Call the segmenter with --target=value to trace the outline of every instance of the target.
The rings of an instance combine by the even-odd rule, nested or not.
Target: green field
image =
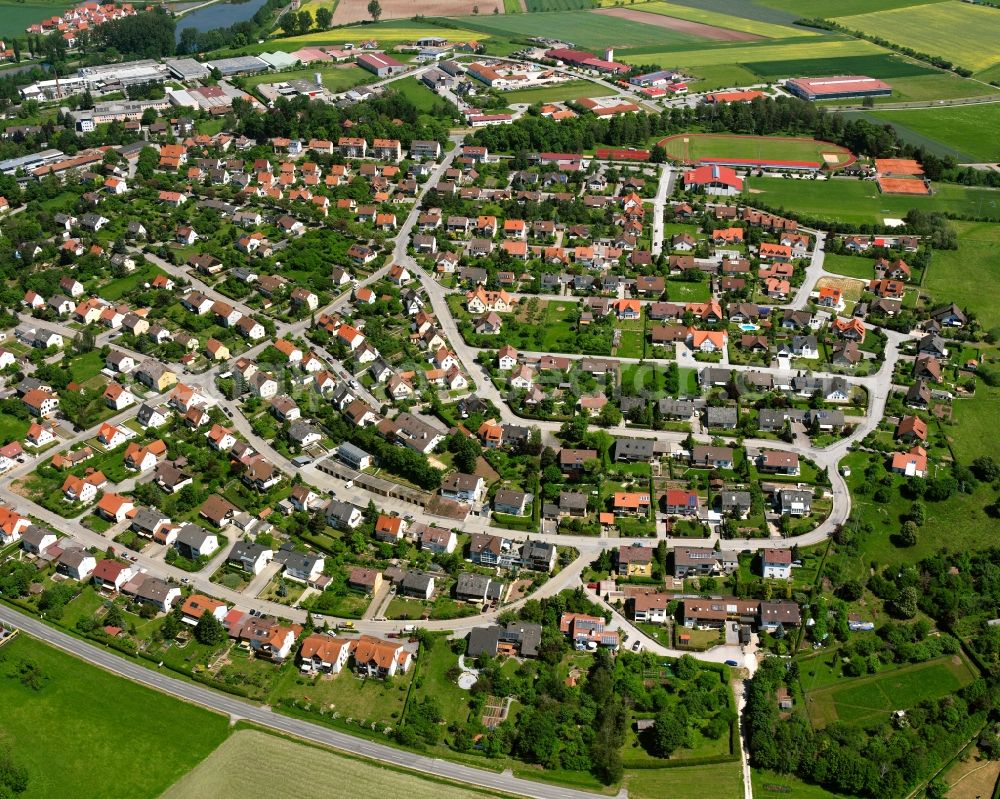
[[[326,89],[332,92],[340,92],[358,85],[376,80],[375,76],[370,72],[354,65],[344,65],[335,67],[306,68],[276,73],[270,72],[246,77],[244,81],[247,88],[251,89],[263,83],[271,83],[304,79],[312,81],[317,71],[321,74],[323,85]]]
[[[76,799],[153,798],[194,767],[227,737],[228,719],[119,678],[21,634],[0,649],[0,740],[11,745],[13,758],[29,770],[29,786],[22,799],[48,799],[67,796]],[[26,686],[15,675],[24,663],[34,664],[43,676],[39,691]]]
[[[969,461],[983,455],[992,456],[995,460],[1000,458],[1000,444],[996,436],[996,421],[1000,416],[1000,389],[989,387],[979,381],[975,397],[959,399],[954,403],[953,414],[954,426],[948,428],[947,432],[954,439],[954,446],[964,460]]]
[[[376,39],[383,46],[392,46],[403,43],[410,43],[423,36],[439,36],[458,42],[484,39],[483,33],[456,26],[448,27],[410,20],[397,20],[370,24],[346,26],[325,31],[316,31],[295,37],[272,39],[260,44],[245,48],[247,52],[256,52],[280,50],[290,52],[308,45],[332,45]]]
[[[413,77],[407,77],[390,84],[390,88],[399,92],[414,104],[419,111],[429,112],[440,103],[440,98],[423,84]]]
[[[504,14],[511,14],[520,13],[523,11],[520,0],[504,0]]]
[[[956,691],[973,680],[976,674],[959,655],[941,657],[925,663],[912,665],[870,677],[852,679],[840,684],[808,692],[807,697],[807,711],[815,726],[824,726],[837,720],[849,723],[857,723],[875,720],[899,709],[908,709],[923,701]]]
[[[692,46],[704,40],[697,37],[666,29],[586,11],[567,11],[563,12],[542,12],[533,14],[463,17],[454,18],[456,25],[496,36],[526,39],[546,31],[557,32],[559,36],[572,41],[574,45],[585,49],[611,47],[639,47]]]
[[[902,135],[910,131],[939,143],[945,147],[968,154],[968,158],[981,162],[994,162],[1000,160],[1000,138],[996,135],[1000,126],[1000,104],[985,104],[987,105],[905,110],[888,110],[871,113],[869,117],[879,121],[891,123],[899,128]]]
[[[874,278],[873,259],[868,257],[844,255],[825,253],[823,270],[835,274],[867,280]]]
[[[850,56],[867,56],[886,53],[882,48],[863,40],[830,37],[821,39],[803,36],[803,39],[778,42],[767,40],[755,43],[724,43],[713,46],[705,44],[690,48],[642,47],[626,50],[617,54],[615,59],[634,64],[653,64],[668,68],[691,67],[697,76],[704,77],[697,67],[708,66],[737,65],[773,61],[801,61],[805,59],[835,59]]]
[[[933,184],[933,195],[922,197],[882,195],[873,181],[838,180],[820,181],[751,177],[746,183],[751,196],[756,196],[770,207],[797,211],[803,214],[850,222],[865,223],[882,223],[883,218],[902,218],[911,207],[928,211],[940,211],[977,216],[1000,218],[1000,190],[961,186],[952,184]]]
[[[741,136],[726,134],[706,134],[690,133],[669,137],[661,142],[670,158],[692,163],[696,163],[704,159],[737,159],[741,160],[758,159],[762,161],[801,161],[824,164],[824,155],[836,156],[836,165],[847,163],[852,156],[845,148],[829,143],[802,138]]]
[[[850,56],[830,59],[822,58],[807,58],[792,60],[783,60],[748,62],[744,66],[762,77],[775,79],[790,76],[826,76],[860,74],[885,79],[933,74],[939,74],[935,70],[896,54],[883,53],[864,56]]]
[[[664,15],[671,17],[705,24],[773,39],[796,37],[816,34],[809,29],[789,27],[745,18],[731,14],[721,13],[701,8],[692,8],[681,4],[654,0],[654,2],[644,3],[634,10]]]
[[[952,222],[959,236],[959,250],[935,250],[923,287],[939,303],[954,302],[961,307],[968,307],[976,312],[984,330],[1000,325],[1000,309],[990,293],[984,293],[984,286],[996,286],[1000,276],[1000,264],[997,260],[997,252],[1000,247],[1000,224]]]
[[[509,104],[522,103],[530,104],[570,100],[586,97],[602,97],[614,92],[606,88],[586,80],[573,80],[549,86],[504,92],[504,98]]]
[[[330,796],[355,795],[355,790],[346,791],[344,786],[355,785],[357,793],[376,793],[382,796],[404,796],[410,799],[472,799],[493,795],[480,789],[465,788],[384,767],[371,762],[342,756],[331,751],[254,730],[239,730],[231,736],[199,765],[178,781],[162,795],[162,799],[241,799],[262,794],[260,769],[247,767],[250,762],[266,763],[267,794],[276,797]]]
[[[825,0],[754,0],[755,3],[769,8],[779,9],[794,13],[798,16],[806,18],[829,17],[833,9],[840,16],[859,14],[865,14],[875,11],[909,7],[914,5],[914,0],[842,0],[833,7]]]
[[[589,9],[593,7],[591,0],[526,0],[525,4],[529,12],[548,12],[582,10]]]
[[[997,39],[1000,28],[1000,9],[966,3],[955,0],[846,16],[839,10],[835,21],[850,29],[885,38],[896,44],[913,48],[917,51],[946,58],[954,63],[976,71],[983,70],[1000,63],[1000,50],[997,46]]]
[[[33,24],[48,18],[75,4],[61,0],[49,3],[41,2],[20,3],[9,0],[3,0],[0,4],[2,11],[0,15],[0,36],[7,37],[17,36],[23,38],[26,34],[26,28]]]
[[[841,795],[831,793],[819,786],[806,783],[789,774],[778,774],[754,768],[752,772],[752,780],[754,796],[762,799],[784,797],[794,797],[794,799],[844,799]]]
[[[627,779],[628,795],[631,799],[707,799],[740,799],[744,796],[741,767],[738,762],[677,768],[638,770],[632,771]]]

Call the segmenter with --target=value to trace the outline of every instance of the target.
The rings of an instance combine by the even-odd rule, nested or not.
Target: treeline
[[[93,29],[90,36],[93,49],[107,51],[116,51],[125,59],[161,58],[173,55],[175,50],[174,38],[175,24],[173,18],[162,9],[152,11],[111,21]]]
[[[906,46],[900,45],[875,35],[852,29],[826,18],[805,18],[797,20],[793,24],[820,29],[844,33],[854,37],[866,40],[885,48],[932,65],[941,69],[952,71],[963,77],[970,77],[974,71],[957,65],[942,57],[925,53]]]
[[[750,763],[754,767],[790,774],[838,793],[882,799],[902,796],[944,763],[982,727],[994,705],[992,693],[985,680],[979,679],[955,694],[919,703],[894,724],[887,716],[884,721],[865,727],[836,722],[814,732],[803,713],[795,712],[782,719],[775,698],[776,690],[783,684],[792,687],[797,679],[797,664],[770,657],[762,664],[749,686],[746,710]]]
[[[230,47],[243,47],[255,41],[269,30],[276,14],[286,4],[286,0],[268,0],[250,19],[237,22],[230,26],[201,31],[194,27],[182,27],[176,49],[177,55],[187,55]]]
[[[375,138],[399,138],[406,149],[413,139],[446,141],[450,120],[422,118],[413,103],[397,92],[387,92],[382,95],[353,105],[346,109],[300,97],[291,99],[279,98],[267,114],[261,114],[240,99],[233,102],[238,131],[261,142],[276,137],[307,139],[332,137],[336,141],[345,121],[352,120],[351,135],[371,140]]]

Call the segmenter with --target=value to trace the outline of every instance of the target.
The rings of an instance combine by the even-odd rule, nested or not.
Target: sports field
[[[975,106],[960,106],[945,108],[877,111],[868,115],[879,121],[891,123],[900,127],[902,132],[910,131],[937,142],[960,153],[968,154],[963,160],[973,160],[979,162],[991,162],[1000,161],[1000,136],[996,135],[1000,127],[1000,104],[986,104]]]
[[[932,185],[933,195],[915,197],[884,195],[879,192],[874,182],[843,179],[825,180],[796,180],[781,178],[749,177],[745,185],[750,195],[759,195],[759,200],[772,208],[794,209],[803,214],[827,219],[861,223],[882,223],[885,218],[902,218],[911,207],[927,211],[949,211],[959,215],[1000,219],[1000,190],[936,183]]]
[[[379,796],[404,796],[410,799],[472,799],[493,795],[480,789],[464,788],[423,778],[415,774],[385,768],[369,762],[346,757],[329,751],[254,730],[239,730],[232,735],[195,768],[179,780],[162,795],[162,799],[243,799],[264,794],[277,799],[293,799],[306,796],[337,796],[371,794]],[[248,765],[255,762],[266,765],[266,792],[263,788],[261,770]]]
[[[154,798],[208,755],[226,738],[230,720],[117,677],[20,634],[0,649],[0,741],[11,746],[13,759],[29,771],[28,789],[19,799],[48,799],[62,797],[77,799]],[[41,674],[37,690],[24,684],[16,675],[29,663]]]
[[[803,166],[828,164],[832,167],[841,167],[853,161],[854,157],[847,149],[831,143],[796,137],[761,137],[720,134],[679,134],[660,141],[669,158],[690,163],[731,163],[753,165],[778,164],[798,164]]]
[[[795,28],[763,22],[734,15],[717,12],[659,0],[634,6],[635,10],[663,15],[756,35],[764,38],[777,39],[810,35],[815,35],[811,30],[803,28]]]
[[[967,663],[958,654],[882,673],[874,676],[848,680],[843,683],[808,692],[806,698],[807,711],[814,725],[823,727],[837,720],[848,723],[862,723],[886,716],[894,710],[911,708],[925,699],[931,699],[956,691],[973,680],[975,675]]]
[[[548,32],[573,42],[575,46],[590,49],[604,48],[692,46],[705,41],[701,38],[680,32],[587,11],[568,11],[564,12],[541,12],[524,15],[460,17],[455,19],[455,24],[493,35],[525,39]]]
[[[911,47],[917,51],[942,57],[974,71],[984,70],[1000,62],[1000,48],[997,43],[1000,32],[1000,9],[966,3],[955,0],[848,16],[840,15],[834,20],[847,28],[882,37],[896,44]]]

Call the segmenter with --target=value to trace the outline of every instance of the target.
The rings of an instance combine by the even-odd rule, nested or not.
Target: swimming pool
[[[739,325],[739,329],[745,332],[749,332],[758,330],[758,326],[754,324],[750,323],[744,323]]]

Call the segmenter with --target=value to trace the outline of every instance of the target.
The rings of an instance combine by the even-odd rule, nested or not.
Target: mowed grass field
[[[954,655],[904,667],[869,677],[848,680],[843,683],[808,692],[806,698],[806,709],[814,725],[823,727],[837,720],[848,723],[862,723],[883,717],[896,710],[908,709],[923,701],[954,692],[975,679],[975,673],[960,655]]]
[[[1000,249],[1000,224],[976,223],[953,221],[952,225],[958,234],[959,250],[936,250],[924,281],[923,289],[932,296],[937,303],[954,302],[960,306],[971,308],[977,315],[984,330],[1000,325],[1000,305],[995,300],[995,291],[983,291],[1000,285],[1000,260],[996,257]]]
[[[21,634],[0,649],[0,741],[11,746],[14,759],[29,770],[29,786],[21,799],[51,799],[57,797],[80,799],[154,798],[197,764],[226,738],[229,728],[228,719],[107,673]],[[40,690],[29,689],[16,676],[16,671],[25,663],[34,663],[44,676]]]
[[[744,795],[740,762],[665,769],[636,770],[629,772],[626,781],[629,799],[706,799],[739,799]]]
[[[944,108],[878,111],[868,115],[879,121],[891,123],[905,131],[909,131],[938,142],[945,146],[965,153],[980,162],[991,162],[1000,161],[1000,136],[996,135],[1000,127],[1000,104],[986,104],[977,106],[964,106]]]
[[[261,795],[263,790],[261,770],[247,765],[255,762],[266,765],[266,794],[277,799],[295,799],[306,796],[336,796],[370,794],[378,796],[404,796],[408,799],[473,799],[493,795],[480,789],[467,789],[423,778],[417,775],[388,769],[369,762],[346,757],[333,752],[254,730],[241,730],[234,733],[201,763],[162,794],[162,799],[240,799]]]
[[[572,80],[561,83],[533,88],[504,92],[504,97],[509,104],[522,103],[530,104],[570,100],[586,97],[602,97],[614,93],[607,88],[586,80]]]
[[[578,47],[587,49],[647,47],[692,46],[705,40],[684,33],[586,11],[567,11],[563,12],[542,12],[525,15],[491,15],[455,18],[455,25],[498,36],[522,39],[542,35],[556,35],[572,42]]]
[[[413,103],[420,112],[430,112],[442,99],[415,78],[407,77],[389,84],[389,88],[399,92]]]
[[[648,12],[752,34],[766,38],[773,39],[796,37],[806,35],[817,35],[808,29],[802,28],[793,28],[741,17],[735,14],[727,14],[700,8],[696,8],[660,0],[628,7],[634,10]]]
[[[950,211],[956,214],[1000,218],[1000,190],[936,183],[932,185],[933,195],[912,197],[881,194],[874,182],[842,179],[826,180],[798,180],[781,178],[751,177],[745,182],[752,202],[755,195],[770,207],[796,210],[804,214],[835,220],[863,223],[881,223],[886,218],[901,218],[912,208],[928,211]]]
[[[313,81],[316,71],[320,73],[324,87],[333,92],[339,92],[365,83],[374,82],[377,78],[373,73],[353,65],[346,65],[337,67],[305,68],[278,73],[270,72],[246,77],[244,82],[247,87],[251,89],[263,83],[271,83],[303,79]]]
[[[846,16],[838,9],[835,21],[847,28],[882,37],[896,44],[910,47],[918,51],[943,57],[957,64],[975,71],[985,70],[1000,62],[1000,46],[996,43],[1000,37],[1000,9],[966,3],[955,0]]]
[[[797,161],[823,164],[828,161],[823,156],[834,157],[833,165],[843,165],[853,158],[847,149],[834,144],[803,138],[752,136],[717,134],[698,134],[694,133],[668,137],[660,142],[670,158],[696,163],[706,159],[758,160],[762,162]]]

